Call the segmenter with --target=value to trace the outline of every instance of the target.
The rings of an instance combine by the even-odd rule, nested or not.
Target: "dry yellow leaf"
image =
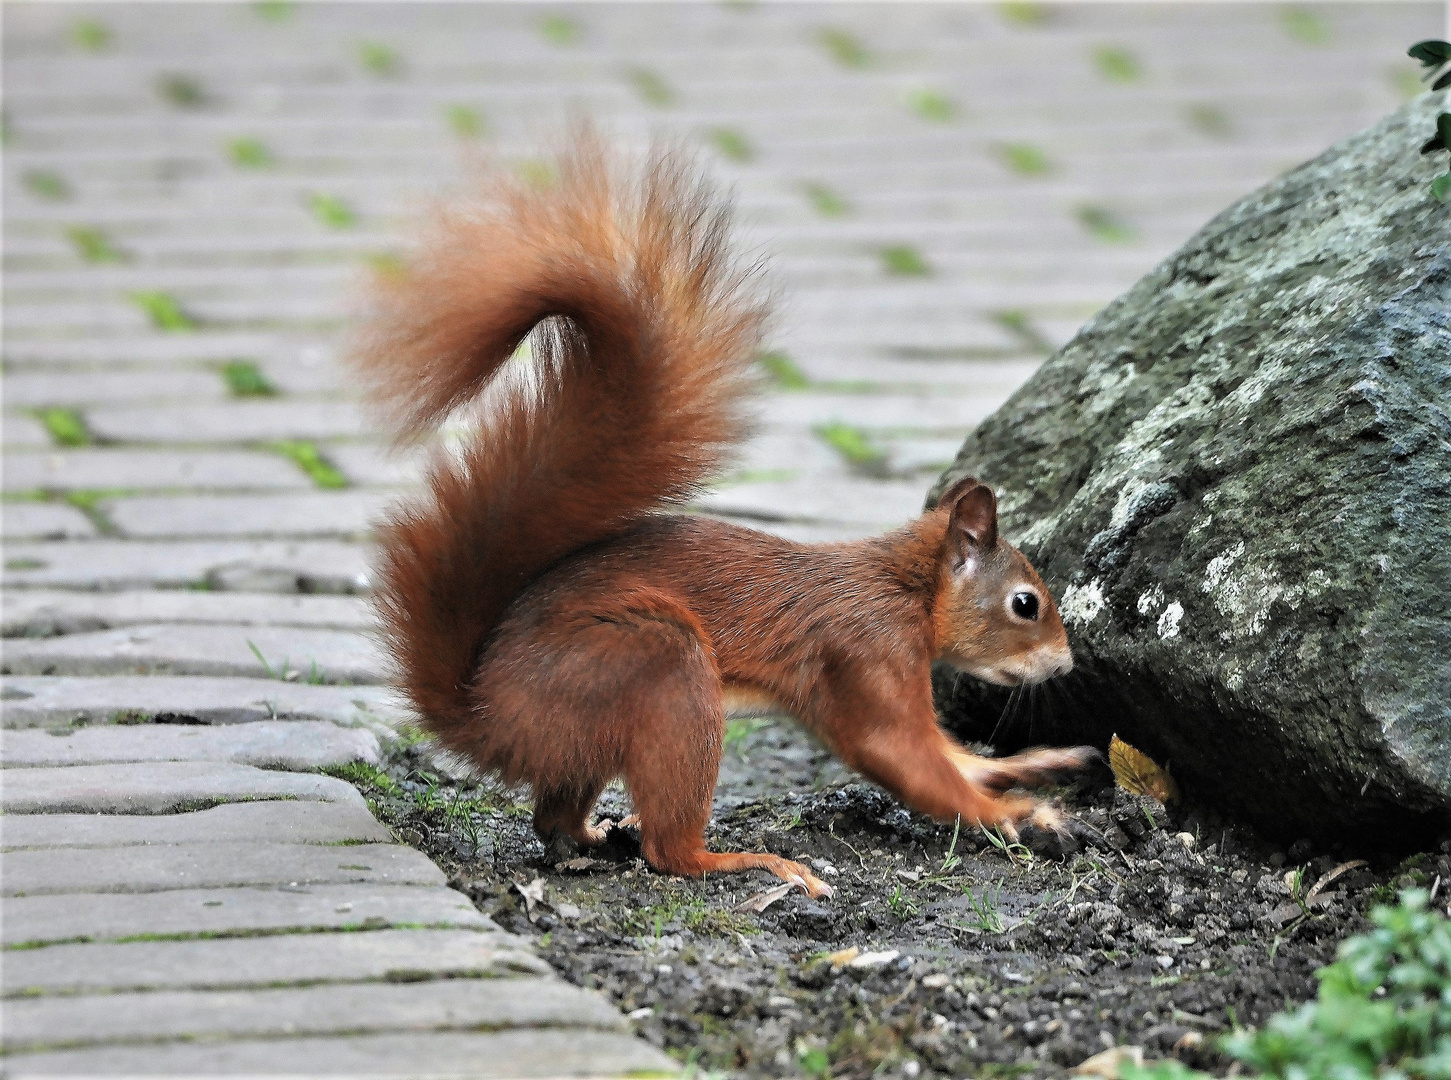
[[[1167,803],[1178,798],[1177,786],[1167,770],[1161,767],[1145,754],[1123,741],[1116,734],[1112,737],[1109,749],[1109,763],[1117,784],[1131,793],[1150,796],[1162,803]]]

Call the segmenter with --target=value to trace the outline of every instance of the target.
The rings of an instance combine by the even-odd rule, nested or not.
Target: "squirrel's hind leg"
[[[581,847],[595,846],[604,842],[608,831],[608,823],[597,826],[589,824],[590,814],[606,783],[601,780],[594,780],[578,788],[542,790],[534,792],[533,826],[538,836],[548,844],[556,831],[571,838]]]

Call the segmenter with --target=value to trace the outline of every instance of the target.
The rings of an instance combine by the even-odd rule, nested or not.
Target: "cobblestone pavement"
[[[585,112],[633,144],[665,132],[694,140],[738,191],[750,242],[769,257],[783,312],[763,368],[774,385],[740,469],[701,500],[704,509],[807,540],[866,535],[908,518],[962,437],[1087,318],[1230,200],[1396,106],[1415,85],[1406,45],[1442,31],[1445,11],[1436,4],[1157,6],[711,4],[649,5],[259,4],[5,5],[4,658],[4,1045],[7,1073],[603,1074],[670,1066],[598,998],[571,987],[447,886],[439,869],[380,827],[346,773],[374,760],[403,719],[368,633],[366,532],[372,514],[413,478],[414,462],[387,458],[333,361],[351,283],[364,263],[387,263],[409,215],[485,155],[537,174],[533,146]]]

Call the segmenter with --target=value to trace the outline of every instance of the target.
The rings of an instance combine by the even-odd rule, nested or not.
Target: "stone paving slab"
[[[379,647],[368,635],[303,627],[182,625],[163,623],[37,639],[7,638],[0,647],[4,674],[31,675],[117,675],[128,674],[244,676],[282,680],[285,673],[299,672],[293,677],[310,682],[364,684],[385,682],[387,667]]]
[[[136,765],[109,765],[7,770],[0,796],[0,809],[6,814],[86,813],[138,814],[168,814],[229,802],[285,799],[362,803],[362,797],[353,785],[327,776],[281,772],[228,763],[202,762],[168,762]]]
[[[922,511],[923,489],[918,481],[888,483],[859,480],[825,481],[819,478],[775,482],[743,483],[710,491],[696,500],[696,505],[713,514],[785,522],[817,521],[867,525],[879,530],[892,527]]]
[[[272,769],[303,771],[356,762],[378,763],[380,755],[378,737],[370,730],[345,728],[325,721],[262,721],[222,726],[162,724],[118,725],[73,730],[60,734],[43,731],[9,731],[3,736],[3,768],[42,767],[193,760],[226,761]]]
[[[7,997],[123,990],[212,989],[380,980],[425,981],[430,978],[505,977],[516,974],[547,975],[552,970],[510,935],[459,930],[381,930],[342,934],[303,934],[287,936],[284,949],[275,937],[122,943],[68,944],[8,952],[0,982]]]
[[[200,370],[143,370],[120,372],[91,372],[81,379],[69,373],[18,373],[8,375],[5,380],[5,402],[7,407],[72,406],[98,402],[113,404],[120,401],[137,401],[175,399],[202,400],[222,400],[228,395],[220,372]]]
[[[29,896],[85,892],[148,893],[176,889],[277,885],[347,884],[394,885],[443,885],[447,877],[421,852],[400,844],[327,845],[256,842],[208,842],[87,849],[82,854],[72,849],[38,849],[0,854],[0,896]]]
[[[142,538],[233,537],[240,536],[299,537],[364,536],[392,497],[382,492],[350,490],[346,491],[247,495],[180,495],[115,499],[102,503],[102,510],[123,535]]]
[[[236,450],[204,451],[163,451],[84,448],[37,453],[6,453],[3,462],[3,486],[5,491],[126,489],[135,490],[206,488],[213,489],[237,488],[295,490],[312,488],[312,481],[290,462],[275,454]],[[14,379],[6,379],[7,396]]]
[[[125,1041],[210,1039],[219,1037],[288,1038],[358,1032],[393,1032],[573,1026],[612,1031],[629,1030],[623,1018],[602,1000],[556,979],[511,979],[505,995],[492,980],[461,979],[409,985],[365,984],[247,992],[117,994],[7,1002],[4,1044],[7,1055],[43,1047],[72,1047]]]
[[[162,844],[268,842],[327,844],[392,843],[392,834],[371,815],[361,799],[331,802],[278,799],[266,801],[228,803],[179,814],[69,813],[11,814],[2,824],[0,843],[5,851],[45,848],[80,848]]]
[[[435,929],[452,927],[494,932],[498,929],[456,890],[434,886],[386,886],[349,884],[211,889],[182,889],[159,893],[91,893],[7,899],[1,932],[4,944],[63,943],[84,940],[102,942],[141,936],[246,936],[256,934],[423,927]]]
[[[211,405],[111,407],[91,409],[87,414],[88,425],[97,437],[121,443],[249,443],[273,440],[355,437],[376,433],[353,403],[329,401],[280,401],[248,403],[237,402]]]
[[[410,715],[391,688],[371,686],[332,686],[250,678],[119,676],[89,678],[60,676],[8,676],[0,693],[0,710],[5,728],[52,727],[79,724],[102,724],[169,716],[211,724],[234,724],[270,720],[323,720],[345,726],[364,726],[381,734],[389,734]]]
[[[6,502],[0,510],[0,538],[7,540],[51,540],[91,538],[97,536],[97,529],[91,520],[77,508],[58,502]]]
[[[315,1076],[450,1078],[469,1077],[477,1080],[574,1077],[678,1075],[679,1063],[645,1043],[625,1035],[570,1028],[562,1031],[528,1029],[481,1034],[440,1032],[423,1035],[362,1035],[344,1038],[237,1040],[206,1044],[153,1047],[120,1047],[5,1057],[9,1075],[16,1078],[46,1075],[91,1076],[112,1075],[191,1076],[281,1074]]]
[[[0,422],[0,436],[7,448],[25,449],[50,447],[54,445],[46,428],[37,420],[29,416],[6,414]]]
[[[6,546],[4,579],[6,586],[118,590],[132,588],[183,588],[201,586],[230,591],[274,592],[355,593],[366,589],[369,553],[365,545],[312,541],[189,542],[98,540],[84,543],[15,543]]]
[[[206,623],[308,627],[369,632],[375,625],[368,602],[360,597],[281,595],[187,591],[138,591],[119,593],[96,593],[38,589],[13,590],[0,594],[0,633],[5,637],[40,637],[154,623]]]

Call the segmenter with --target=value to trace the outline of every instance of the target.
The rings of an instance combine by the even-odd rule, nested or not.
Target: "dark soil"
[[[388,770],[396,789],[371,788],[377,810],[403,839],[428,851],[481,909],[510,931],[529,937],[567,980],[602,992],[631,1017],[642,1036],[697,1067],[738,1077],[1058,1075],[1111,1045],[1141,1045],[1149,1058],[1173,1056],[1193,1065],[1224,1071],[1214,1037],[1237,1023],[1252,1024],[1315,993],[1314,970],[1332,959],[1339,940],[1366,927],[1365,911],[1406,885],[1451,880],[1451,856],[1439,852],[1402,859],[1355,851],[1321,852],[1302,842],[1278,851],[1203,810],[1169,806],[1116,789],[1106,768],[1055,794],[1086,827],[1076,852],[1039,855],[977,830],[954,830],[907,811],[879,789],[853,779],[793,724],[734,721],[708,843],[715,849],[767,850],[812,863],[836,894],[819,902],[794,891],[757,914],[736,910],[742,902],[781,883],[761,872],[681,880],[646,868],[631,830],[616,830],[603,852],[547,851],[531,831],[528,808],[506,794],[453,779],[424,744],[400,745]],[[629,811],[624,791],[609,790],[599,812],[616,819]],[[1317,881],[1355,857],[1369,860],[1315,891]],[[542,900],[526,900],[527,887],[542,878]]]

